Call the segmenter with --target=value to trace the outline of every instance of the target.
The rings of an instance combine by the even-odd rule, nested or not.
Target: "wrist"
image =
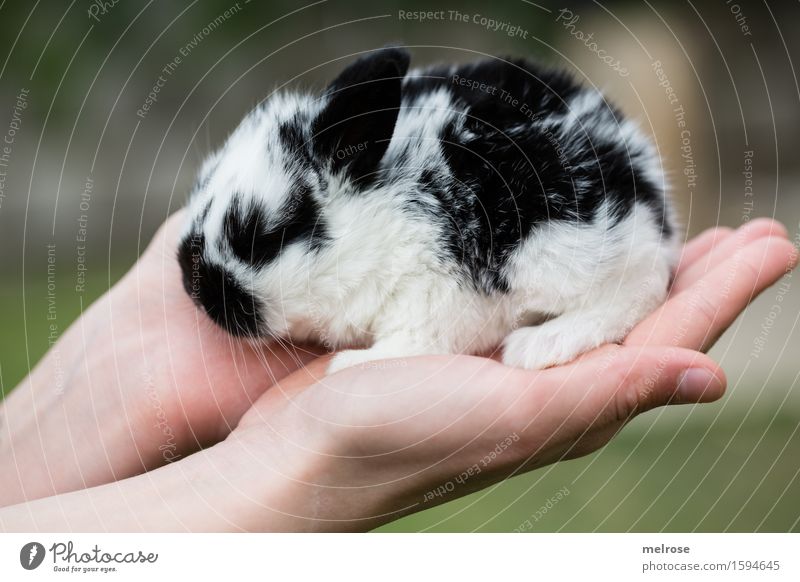
[[[302,394],[297,398],[291,398],[292,388],[275,390],[262,397],[261,405],[251,410],[228,438],[208,451],[215,459],[225,459],[222,464],[233,481],[236,496],[241,503],[235,513],[248,516],[244,530],[253,531],[367,531],[386,521],[384,503],[396,487],[394,483],[373,482],[376,477],[370,459],[362,459],[357,451],[359,445],[353,442],[351,427],[323,422],[310,413]]]
[[[332,523],[338,518],[329,509],[337,490],[330,488],[330,478],[335,460],[335,442],[325,435],[320,440],[312,429],[298,438],[271,423],[236,430],[225,440],[203,452],[218,477],[227,477],[228,497],[235,502],[230,512],[237,516],[238,527],[247,531],[323,531],[327,529],[339,529]]]

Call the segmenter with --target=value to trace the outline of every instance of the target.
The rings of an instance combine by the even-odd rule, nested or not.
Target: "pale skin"
[[[593,452],[604,445],[635,415],[662,405],[711,402],[724,395],[725,375],[704,353],[755,297],[795,266],[799,257],[783,226],[769,219],[754,220],[736,230],[715,227],[686,244],[668,302],[633,329],[622,345],[606,345],[565,366],[535,372],[505,367],[495,359],[470,356],[426,356],[368,364],[323,377],[329,356],[315,350],[272,344],[262,350],[228,337],[195,308],[182,287],[174,253],[181,217],[168,220],[135,267],[83,315],[0,406],[0,529],[7,531],[362,531],[488,486],[511,475]],[[472,467],[511,435],[513,443],[444,497],[429,493]]]

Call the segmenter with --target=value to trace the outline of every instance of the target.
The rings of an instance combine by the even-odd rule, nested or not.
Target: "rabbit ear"
[[[312,124],[312,142],[315,156],[335,173],[345,172],[352,181],[362,187],[368,185],[374,178],[374,174],[381,159],[387,150],[397,119],[401,102],[401,82],[407,71],[410,58],[407,51],[394,47],[380,49],[363,56],[343,70],[341,74],[329,85],[325,92],[326,104]]]

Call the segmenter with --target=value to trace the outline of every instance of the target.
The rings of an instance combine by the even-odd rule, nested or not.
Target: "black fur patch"
[[[250,293],[244,289],[222,268],[208,262],[205,256],[205,238],[199,234],[193,234],[182,240],[178,250],[178,261],[181,268],[184,288],[195,303],[216,323],[234,336],[245,336],[256,337],[266,335],[264,324],[259,315],[261,307],[260,302]]]
[[[375,181],[378,166],[387,149],[395,127],[401,103],[401,84],[408,67],[410,58],[407,51],[394,48],[385,48],[365,55],[346,68],[329,86],[326,91],[327,104],[312,125],[313,147],[316,157],[331,168],[334,173],[344,172],[358,188],[366,188]]]
[[[286,151],[290,153],[285,162],[287,171],[296,171],[298,163],[305,168],[316,170],[307,136],[304,131],[303,121],[296,116],[290,120],[283,123],[279,126],[279,138]]]
[[[276,258],[284,247],[297,242],[306,241],[312,250],[318,250],[327,238],[325,226],[320,220],[320,210],[317,203],[311,195],[311,189],[307,184],[299,183],[294,187],[294,194],[282,211],[280,217],[277,221],[273,218],[271,227],[264,211],[256,204],[250,204],[243,208],[238,200],[234,200],[227,212],[224,221],[224,238],[236,257],[245,263],[256,268],[262,267]]]
[[[547,69],[518,58],[510,62],[487,60],[454,68],[438,66],[406,79],[403,88],[404,105],[409,105],[426,93],[446,87],[454,99],[454,108],[467,110],[466,118],[456,120],[443,129],[440,139],[449,174],[440,180],[432,170],[424,170],[419,178],[423,190],[438,200],[438,208],[430,208],[441,224],[444,247],[449,258],[459,263],[475,287],[488,293],[509,290],[502,273],[506,260],[535,227],[551,221],[591,222],[604,201],[609,201],[618,220],[629,213],[635,201],[643,201],[664,214],[664,200],[659,185],[650,183],[639,173],[638,152],[629,152],[623,142],[599,141],[577,124],[567,137],[559,136],[557,126],[550,131],[542,122],[568,113],[568,102],[584,90],[567,73]],[[603,106],[591,115],[601,116],[613,125],[619,114],[612,107]],[[664,233],[669,235],[669,225],[663,220]]]

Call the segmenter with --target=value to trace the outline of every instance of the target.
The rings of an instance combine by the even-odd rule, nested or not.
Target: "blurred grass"
[[[563,463],[508,480],[496,487],[396,521],[380,529],[387,532],[412,531],[455,532],[465,531],[504,532],[518,529],[543,532],[626,531],[727,531],[740,532],[763,531],[799,531],[800,507],[800,440],[795,432],[799,420],[786,414],[778,415],[769,426],[771,415],[752,415],[736,433],[745,411],[732,411],[720,417],[706,437],[707,423],[692,422],[675,433],[675,421],[666,422],[645,434],[651,423],[650,417],[638,419],[603,450],[589,457]],[[570,492],[535,521],[534,514],[564,486]]]
[[[800,531],[800,439],[796,433],[800,417],[784,408],[776,416],[767,405],[748,413],[742,406],[713,409],[721,404],[703,407],[704,414],[691,414],[683,427],[681,423],[692,407],[679,407],[661,415],[653,414],[635,420],[606,448],[590,457],[566,462],[511,479],[494,487],[399,520],[378,530],[389,532],[430,531],[436,532],[467,531],[503,532],[524,526],[528,531]],[[21,283],[0,282],[0,360],[3,388],[7,391],[28,373],[28,361],[35,363],[47,349],[47,282],[45,278],[25,278],[27,333],[23,316]],[[72,290],[72,278],[56,277],[58,326],[62,332],[80,312],[80,301]],[[85,308],[123,274],[124,268],[90,269],[83,298]],[[546,501],[565,487],[570,492],[536,521],[533,516]]]

